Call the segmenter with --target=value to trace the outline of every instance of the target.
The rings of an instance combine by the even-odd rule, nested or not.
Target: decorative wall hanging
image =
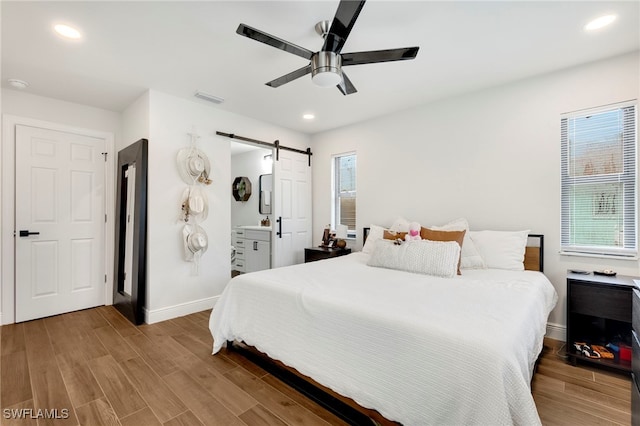
[[[204,189],[205,185],[209,185],[213,182],[210,178],[211,166],[207,155],[195,146],[199,136],[194,133],[189,133],[191,145],[179,150],[177,156],[177,163],[178,171],[182,180],[189,185],[183,192],[181,199],[181,205],[180,222],[184,224],[181,235],[184,253],[184,260],[193,263],[193,275],[199,275],[199,262],[201,257],[206,251],[208,247],[208,240],[206,232],[200,225],[208,216],[208,200]]]
[[[251,180],[247,177],[236,177],[233,182],[232,187],[232,192],[233,196],[236,201],[248,201],[251,195]]]
[[[191,185],[198,183],[208,185],[212,183],[211,179],[209,178],[211,169],[210,163],[208,158],[204,152],[194,146],[183,148],[178,152],[177,158],[178,168],[181,177],[187,184]]]
[[[192,185],[184,190],[182,197],[181,210],[181,221],[188,222],[197,220],[198,221],[204,221],[208,216],[208,202],[206,194],[200,186]]]
[[[194,263],[196,275],[198,273],[199,263],[201,257],[206,251],[208,247],[208,237],[205,230],[197,224],[185,224],[183,228],[183,233],[182,233],[185,257],[185,260]]]

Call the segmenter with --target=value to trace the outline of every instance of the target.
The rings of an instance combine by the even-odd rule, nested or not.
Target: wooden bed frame
[[[270,358],[265,354],[252,347],[240,342],[232,341],[227,341],[227,350],[237,352],[272,375],[351,425],[364,426],[378,425],[389,426],[399,426],[399,423],[388,420],[375,410],[364,408],[351,399],[341,395],[315,381],[311,378],[300,373],[292,367],[287,366],[281,362]]]
[[[399,425],[399,423],[386,419],[378,411],[360,406],[353,400],[337,393],[279,361],[274,360],[256,349],[241,342],[227,341],[227,350],[239,353],[272,375],[345,421],[352,425],[385,425]],[[524,263],[526,270],[543,271],[543,260],[544,238],[543,234],[530,234],[526,249]],[[366,227],[363,230],[363,246],[366,241],[370,228]],[[538,363],[534,368],[534,376]]]

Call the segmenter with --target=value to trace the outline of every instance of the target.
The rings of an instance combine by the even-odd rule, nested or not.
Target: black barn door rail
[[[276,161],[280,160],[279,159],[279,151],[280,149],[294,152],[306,155],[308,156],[308,165],[311,166],[311,156],[313,155],[310,148],[308,148],[305,150],[284,146],[283,147],[277,139],[274,143],[262,141],[233,134],[224,132],[216,131],[216,135],[230,138],[248,142],[276,149]]]

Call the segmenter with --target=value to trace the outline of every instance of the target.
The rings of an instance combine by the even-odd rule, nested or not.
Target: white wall
[[[150,110],[149,105],[149,92],[147,91],[124,110],[122,114],[122,136],[120,141],[116,147],[117,152],[143,138],[148,139],[150,130],[149,119],[149,114]]]
[[[259,214],[259,176],[263,174],[272,174],[272,163],[264,161],[264,156],[272,153],[272,151],[267,149],[257,149],[235,155],[231,157],[231,173],[230,177],[232,182],[235,177],[243,176],[248,177],[252,185],[252,193],[249,199],[244,202],[236,201],[230,191],[229,194],[231,206],[231,227],[242,225],[260,225],[260,221],[268,216]]]
[[[50,98],[30,94],[22,91],[7,89],[2,89],[2,113],[20,116],[72,126],[114,133],[117,147],[120,139],[120,113]]]
[[[154,322],[211,307],[224,288],[230,277],[231,183],[230,139],[215,135],[216,130],[265,141],[280,140],[281,144],[302,149],[310,145],[310,138],[306,135],[245,117],[219,110],[214,106],[175,97],[151,90],[149,96],[150,115],[149,126],[148,214],[147,263],[147,322]],[[209,202],[209,217],[202,225],[209,237],[209,249],[202,257],[199,276],[191,275],[191,264],[182,260],[181,224],[177,221],[180,210],[180,197],[186,185],[180,178],[176,166],[176,155],[179,149],[189,144],[188,133],[194,130],[201,136],[198,145],[207,155],[211,163],[211,178],[214,182],[205,188]]]
[[[118,145],[120,137],[120,114],[115,112],[59,100],[38,96],[21,91],[6,89],[2,89],[1,111],[3,115],[9,115],[42,122],[53,123],[79,129],[85,129],[114,135],[115,140],[114,145]],[[13,323],[14,313],[13,291],[14,275],[13,267],[14,261],[13,249],[14,245],[13,228],[15,207],[14,202],[14,168],[13,129],[3,129],[2,138],[2,215],[2,252],[1,285],[3,295],[11,295],[0,302],[1,309],[0,318],[1,323]],[[112,228],[113,217],[107,224],[109,235],[113,235]],[[106,245],[107,251],[112,250],[113,245],[110,239]],[[112,263],[107,259],[108,274],[111,275]],[[107,201],[113,203],[113,194],[107,194]],[[113,158],[109,158],[109,164],[113,164]]]
[[[559,256],[560,201],[560,113],[639,98],[639,57],[637,52],[607,60],[441,101],[332,131],[314,135],[311,142],[314,155],[313,182],[314,206],[314,241],[320,240],[323,227],[331,218],[331,155],[351,151],[357,152],[357,225],[359,229],[370,224],[388,225],[399,215],[426,225],[439,225],[459,217],[466,217],[472,229],[518,230],[525,229],[545,235],[545,272],[558,291],[560,301],[548,320],[561,331],[565,324],[566,268],[578,268],[590,270],[611,267],[622,274],[639,275],[639,261],[629,261]]]
[[[83,128],[114,133],[116,152],[143,137],[149,139],[148,206],[147,322],[154,322],[211,307],[230,278],[230,207],[231,179],[229,138],[215,136],[216,130],[267,141],[278,139],[285,145],[305,150],[310,144],[310,136],[235,114],[227,113],[206,104],[190,101],[153,91],[144,94],[125,110],[122,114],[11,90],[2,89],[2,113]],[[179,177],[176,165],[176,152],[189,143],[188,133],[194,130],[201,135],[199,146],[210,157],[213,184],[205,188],[209,197],[209,217],[203,225],[209,236],[209,250],[203,255],[199,276],[192,275],[191,265],[182,259],[181,225],[178,221],[182,191],[186,186]],[[12,234],[3,229],[2,254],[2,286],[13,286],[12,271]],[[4,201],[2,206],[3,224],[13,222],[5,219],[6,213],[14,210],[12,202]],[[5,190],[7,183],[2,180],[3,200],[13,200]],[[3,300],[2,307],[10,306],[13,316],[13,300]],[[5,314],[1,321],[11,322]],[[3,139],[3,145],[13,142]]]

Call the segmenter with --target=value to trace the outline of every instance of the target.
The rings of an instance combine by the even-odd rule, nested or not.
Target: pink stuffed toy
[[[405,237],[405,241],[421,240],[422,239],[420,235],[421,228],[420,224],[416,222],[412,222],[411,224],[410,222],[409,230]]]

